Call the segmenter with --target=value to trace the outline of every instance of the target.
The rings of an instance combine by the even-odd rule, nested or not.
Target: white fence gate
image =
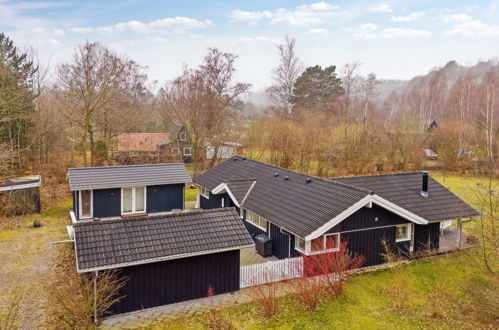
[[[240,269],[240,286],[241,288],[286,280],[300,277],[303,275],[304,263],[303,257],[298,257],[294,258],[289,258],[281,260],[269,261],[264,263],[242,266]]]

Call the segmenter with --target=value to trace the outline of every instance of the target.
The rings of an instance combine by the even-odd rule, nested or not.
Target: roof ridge
[[[78,222],[72,225],[75,226],[84,226],[102,224],[114,223],[118,223],[137,222],[154,219],[166,218],[170,218],[178,216],[187,216],[199,213],[206,214],[219,212],[226,213],[233,213],[229,211],[233,211],[236,212],[235,207],[223,207],[225,208],[205,209],[207,210],[201,209],[191,210],[179,212],[175,212],[159,215],[144,216],[128,218],[114,219],[110,219]]]
[[[338,185],[349,188],[355,190],[369,193],[373,193],[371,191],[366,189],[355,186],[348,184],[335,181],[332,180],[327,178],[324,178],[317,176],[309,174],[302,173],[294,170],[285,168],[255,160],[250,158],[239,156],[235,156],[228,160],[227,161],[233,160],[231,159],[237,158],[242,160],[246,160],[267,166],[278,169],[288,171],[292,173],[320,180],[326,183],[330,183]]]
[[[183,163],[179,162],[177,163],[164,163],[146,164],[142,164],[122,165],[118,165],[98,166],[78,167],[68,168],[68,171],[72,170],[93,169],[115,168],[125,168],[146,167],[160,166],[169,165],[186,165]]]
[[[227,182],[242,181],[257,181],[257,179],[255,178],[248,178],[246,179],[231,179],[225,180],[222,182]]]
[[[404,175],[415,174],[420,174],[423,172],[421,171],[413,171],[409,172],[400,172],[390,173],[374,174],[362,175],[358,176],[354,175],[346,176],[334,177],[327,179],[332,181],[334,181],[332,180],[347,178],[360,178],[367,177],[386,176]]]

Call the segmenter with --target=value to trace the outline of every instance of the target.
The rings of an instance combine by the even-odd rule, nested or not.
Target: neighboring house
[[[67,174],[71,191],[73,195],[73,205],[72,216],[73,222],[84,220],[141,216],[153,213],[168,212],[177,209],[184,209],[184,195],[185,183],[192,181],[183,163],[163,163],[161,164],[135,165],[70,168]]]
[[[123,161],[144,160],[155,160],[162,159],[160,153],[160,148],[158,144],[162,143],[165,141],[169,141],[170,137],[170,133],[122,133],[117,136],[117,142],[116,151],[113,155]]]
[[[216,159],[228,159],[234,156],[242,154],[243,146],[236,142],[221,142],[217,148],[210,142],[206,142],[205,145],[206,155],[206,159],[213,159],[216,151]]]
[[[165,140],[158,143],[158,146],[163,154],[170,159],[182,160],[185,162],[192,162],[193,151],[191,145],[190,138],[185,127],[179,124],[173,124],[169,130],[170,138]]]
[[[272,239],[272,254],[279,259],[325,252],[337,251],[340,241],[347,241],[350,250],[367,258],[364,267],[384,263],[383,255],[384,251],[383,240],[390,246],[407,253],[439,247],[440,222],[477,216],[476,211],[425,173],[406,173],[344,178],[324,179],[303,174],[241,157],[236,156],[207,171],[192,180],[201,187],[196,206],[205,209],[235,206],[250,234],[255,235],[264,233]]]
[[[78,273],[87,273],[110,269],[118,269],[118,276],[126,278],[126,283],[119,291],[117,297],[123,297],[110,308],[110,312],[123,313],[207,296],[210,287],[218,294],[240,290],[240,249],[254,246],[253,242],[234,209],[223,209],[183,212],[157,216],[132,219],[109,220],[77,223],[73,225],[77,269]]]

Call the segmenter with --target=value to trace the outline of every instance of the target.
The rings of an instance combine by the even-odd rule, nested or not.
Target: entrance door
[[[92,191],[90,190],[84,190],[80,192],[80,218],[91,218],[92,216]]]

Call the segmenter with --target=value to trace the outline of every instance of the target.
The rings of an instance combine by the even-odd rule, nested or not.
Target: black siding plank
[[[106,217],[112,217],[121,215],[121,188],[115,188],[113,189],[103,189],[93,190],[93,217],[99,218]]]
[[[364,207],[348,217],[328,231],[330,233],[353,230],[365,229],[386,226],[408,223],[409,221],[377,205],[373,204],[372,208]]]
[[[415,224],[414,243],[414,251],[421,251],[427,249],[429,244],[431,249],[437,249],[439,246],[440,224],[439,222],[435,223],[431,223],[427,225],[421,225]]]
[[[184,184],[173,184],[171,185],[156,185],[147,187],[147,212],[150,213],[170,211],[174,209],[184,209]]]
[[[274,225],[274,224],[270,223],[270,236],[272,239],[272,254],[279,259],[289,258],[290,242],[290,235],[280,232],[280,227]]]
[[[352,232],[342,233],[340,239],[347,242],[347,249],[354,254],[361,255],[366,259],[362,267],[376,265],[386,262],[382,254],[386,252],[381,240],[386,240],[390,244],[394,244],[395,240],[395,227],[386,227],[382,228],[358,231]]]
[[[124,296],[121,300],[113,305],[109,310],[115,314],[122,313],[194,299],[206,297],[209,286],[213,287],[216,294],[231,292],[239,290],[240,250],[235,250],[219,253],[135,266],[120,268],[119,275],[129,279],[120,291],[119,296]]]

